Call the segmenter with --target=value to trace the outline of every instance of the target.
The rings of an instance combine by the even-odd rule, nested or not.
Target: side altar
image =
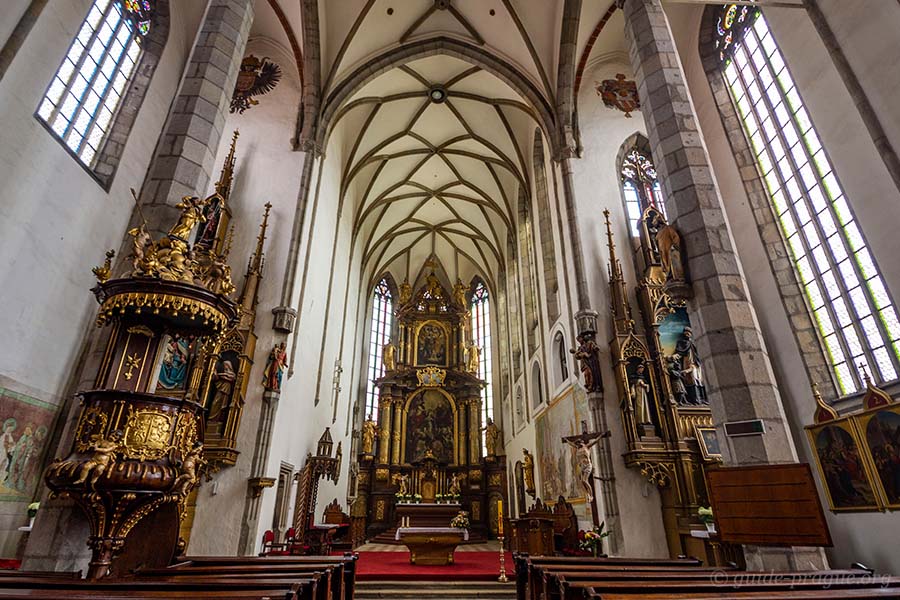
[[[384,376],[376,381],[379,391],[378,415],[370,415],[363,428],[358,460],[357,499],[366,505],[366,537],[382,543],[396,543],[396,529],[401,526],[448,527],[451,519],[461,510],[470,515],[470,541],[479,541],[497,533],[498,502],[506,499],[505,464],[499,430],[490,420],[482,423],[482,391],[485,384],[479,376],[479,351],[472,341],[469,288],[458,281],[450,294],[436,271],[437,265],[429,260],[425,268],[430,270],[415,293],[407,280],[400,285],[391,340],[383,349]]]

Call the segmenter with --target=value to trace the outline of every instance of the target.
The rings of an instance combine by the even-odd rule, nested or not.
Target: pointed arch
[[[699,49],[701,60],[750,203],[803,359],[812,381],[833,383],[832,396],[848,395],[865,387],[866,371],[878,382],[896,380],[900,371],[900,321],[893,301],[853,213],[852,208],[804,103],[761,8],[727,5],[706,8],[702,17]],[[763,234],[764,229],[781,231],[778,238]],[[817,340],[819,344],[799,343],[800,338]]]
[[[488,418],[494,419],[493,387],[493,346],[492,342],[493,324],[491,304],[491,297],[488,287],[480,277],[476,276],[471,280],[469,296],[469,306],[471,317],[471,329],[472,343],[479,348],[479,354],[478,377],[486,382],[481,394],[482,400],[482,412],[481,416],[482,428],[486,424]]]
[[[625,213],[629,223],[629,232],[634,245],[639,235],[638,223],[646,208],[654,206],[666,217],[666,211],[660,183],[652,159],[650,141],[641,133],[637,132],[628,137],[620,147],[616,162],[618,175],[620,180]]]
[[[546,154],[542,135],[538,127],[534,132],[533,154],[534,186],[534,194],[537,204],[541,254],[543,258],[543,268],[548,318],[550,324],[554,324],[560,315],[559,302],[559,287],[556,263],[556,251],[552,228],[548,183],[546,167]]]
[[[534,242],[532,213],[529,201],[530,199],[524,189],[520,187],[519,191],[517,232],[518,236],[518,253],[520,257],[521,275],[523,290],[525,337],[528,357],[537,349],[537,333],[539,326],[538,288],[536,278],[536,268],[534,262]]]
[[[377,420],[380,391],[375,382],[384,375],[383,353],[385,345],[391,342],[393,336],[394,318],[394,303],[397,297],[397,287],[390,273],[385,273],[378,281],[373,288],[370,303],[368,346],[366,374],[366,414]]]

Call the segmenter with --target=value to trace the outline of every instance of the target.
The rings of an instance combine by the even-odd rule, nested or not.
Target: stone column
[[[664,11],[659,0],[617,0],[624,11],[626,36],[655,164],[662,185],[670,221],[681,234],[693,295],[688,308],[704,373],[704,377],[726,464],[741,465],[796,462],[797,458],[770,363],[730,231],[723,206]],[[816,550],[800,559],[791,550],[745,547],[749,568],[808,568],[821,565],[824,556]],[[724,422],[761,418],[766,434],[726,439]]]
[[[177,216],[178,210],[172,207],[185,195],[197,195],[205,192],[215,167],[214,161],[253,20],[253,0],[210,0],[186,69],[159,142],[141,194],[142,211],[150,229],[160,233],[167,230]],[[140,222],[136,215],[132,222]]]

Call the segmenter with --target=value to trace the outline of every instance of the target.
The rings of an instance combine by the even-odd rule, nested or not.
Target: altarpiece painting
[[[879,510],[879,505],[864,458],[861,453],[857,432],[849,419],[838,419],[807,429],[811,445],[815,453],[817,465],[828,496],[832,511],[841,511]]]
[[[405,456],[406,463],[414,463],[424,458],[429,450],[440,463],[450,464],[454,462],[455,417],[453,404],[447,396],[435,389],[427,389],[410,399],[407,409]]]
[[[30,501],[41,474],[41,466],[46,443],[53,423],[56,407],[31,397],[4,388],[0,388],[0,459],[0,501],[10,501],[17,502]]]
[[[864,439],[864,444],[868,452],[874,468],[874,481],[879,490],[887,508],[894,509],[900,508],[900,405],[893,405],[882,409],[859,416],[857,421]]]

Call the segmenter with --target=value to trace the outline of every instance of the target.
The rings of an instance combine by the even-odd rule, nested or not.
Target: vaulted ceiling
[[[490,283],[498,281],[522,205],[530,206],[534,132],[541,130],[548,153],[556,136],[557,88],[565,0],[317,0],[318,11],[303,24],[303,35],[295,30],[298,5],[316,6],[309,0],[268,0],[265,9],[283,13],[281,21],[304,46],[305,82],[318,80],[319,140],[327,157],[339,161],[341,206],[352,215],[355,253],[362,259],[364,272],[373,279],[388,269],[397,277],[415,279],[422,264],[431,255],[437,256],[449,276],[467,281],[477,273]],[[608,21],[612,0],[582,1],[571,63],[584,63],[592,51],[598,23]],[[601,46],[621,47],[621,32],[613,42]],[[439,40],[442,48],[428,49],[428,43]]]

